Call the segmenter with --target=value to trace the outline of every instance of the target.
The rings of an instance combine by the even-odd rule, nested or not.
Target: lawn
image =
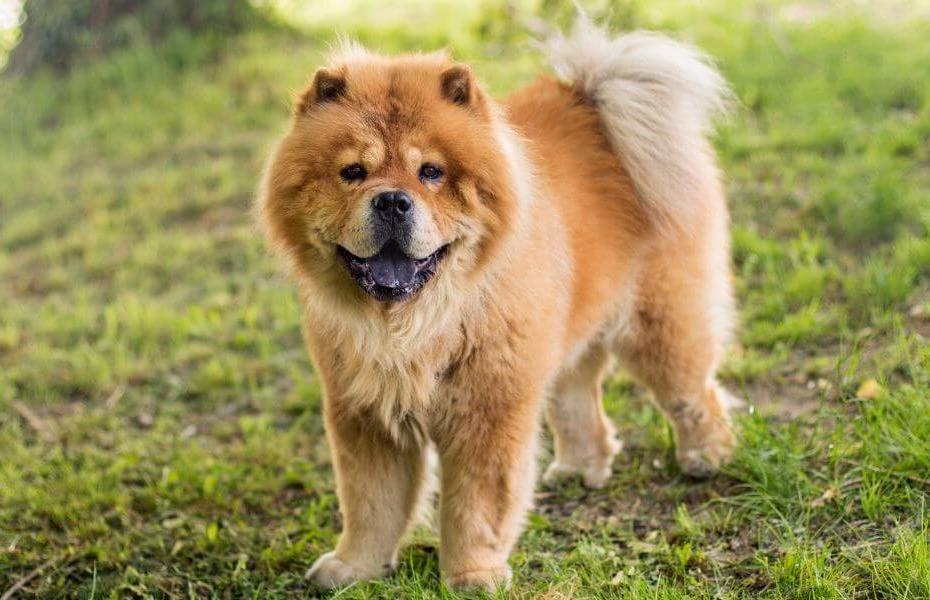
[[[177,35],[157,48],[135,47],[69,74],[0,81],[0,505],[0,595],[12,597],[282,597],[322,595],[301,580],[314,558],[334,545],[340,523],[320,414],[320,387],[302,347],[295,294],[256,234],[249,209],[265,155],[288,121],[290,94],[306,82],[338,28],[376,49],[391,52],[447,45],[499,94],[530,80],[541,64],[522,30],[531,12],[489,1],[460,9],[452,1],[380,9],[374,0],[348,0],[337,5],[288,12],[289,27],[263,28],[223,43]],[[738,417],[742,448],[723,476],[699,483],[678,473],[669,428],[641,390],[620,373],[608,384],[607,405],[626,444],[606,489],[588,492],[577,482],[538,488],[535,508],[513,556],[514,586],[500,598],[930,598],[930,147],[930,21],[923,3],[828,4],[675,0],[614,10],[614,24],[670,31],[707,49],[731,83],[741,104],[716,137],[733,211],[733,254],[741,312],[740,332],[722,372],[728,386],[747,400]],[[412,534],[395,576],[322,596],[348,598],[455,598],[439,581],[435,532],[423,527]],[[547,19],[564,19],[561,3],[547,1]]]

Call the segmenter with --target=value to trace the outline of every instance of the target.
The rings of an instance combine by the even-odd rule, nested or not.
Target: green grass
[[[290,94],[308,80],[337,24],[379,50],[394,51],[449,44],[458,57],[469,60],[495,93],[503,93],[529,80],[540,65],[513,18],[494,1],[463,10],[444,2],[429,16],[408,7],[379,14],[374,3],[357,0],[319,14],[297,14],[297,30],[261,31],[224,44],[176,36],[159,49],[137,47],[60,79],[49,76],[0,83],[0,481],[0,593],[20,582],[23,593],[47,597],[262,597],[318,595],[300,580],[309,563],[337,539],[338,513],[319,411],[320,389],[301,345],[296,297],[254,230],[248,210],[264,157],[287,121]],[[743,105],[717,136],[734,214],[733,249],[742,318],[740,335],[722,371],[727,384],[749,401],[740,419],[742,450],[725,475],[703,484],[682,478],[675,466],[668,427],[636,386],[620,376],[608,385],[607,404],[627,445],[607,489],[590,493],[577,482],[538,490],[537,505],[513,556],[515,598],[927,598],[930,594],[930,347],[930,26],[897,5],[877,5],[874,19],[852,9],[803,18],[788,6],[717,2],[642,3],[613,14],[617,23],[676,31],[715,55]],[[435,531],[415,531],[395,576],[343,590],[341,598],[453,598],[439,583]],[[856,399],[856,390],[870,378],[882,386],[876,397]]]

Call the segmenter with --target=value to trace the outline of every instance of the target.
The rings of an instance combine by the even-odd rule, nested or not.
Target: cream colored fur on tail
[[[697,49],[659,34],[641,31],[613,37],[581,14],[569,36],[557,34],[544,43],[550,62],[559,76],[582,91],[597,106],[611,142],[633,181],[641,201],[660,224],[686,227],[690,216],[698,209],[693,202],[710,177],[717,178],[716,167],[706,139],[713,117],[726,111],[730,93],[726,83],[705,55]]]

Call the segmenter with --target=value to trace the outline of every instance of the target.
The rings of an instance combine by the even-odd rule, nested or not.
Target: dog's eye
[[[353,163],[343,168],[340,172],[340,176],[344,181],[348,182],[363,181],[367,175],[367,172],[361,164],[357,163]]]
[[[443,172],[441,168],[431,163],[425,163],[420,167],[419,176],[420,180],[426,182],[434,182],[438,180],[443,176]]]

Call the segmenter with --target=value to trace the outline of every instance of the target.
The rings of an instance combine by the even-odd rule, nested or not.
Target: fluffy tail
[[[598,108],[608,137],[631,178],[642,203],[659,224],[684,226],[700,204],[699,198],[718,177],[712,150],[706,138],[714,116],[726,112],[730,97],[729,87],[706,56],[695,48],[655,33],[636,32],[613,38],[582,14],[569,36],[559,34],[544,42],[548,57],[557,74],[585,94]]]

